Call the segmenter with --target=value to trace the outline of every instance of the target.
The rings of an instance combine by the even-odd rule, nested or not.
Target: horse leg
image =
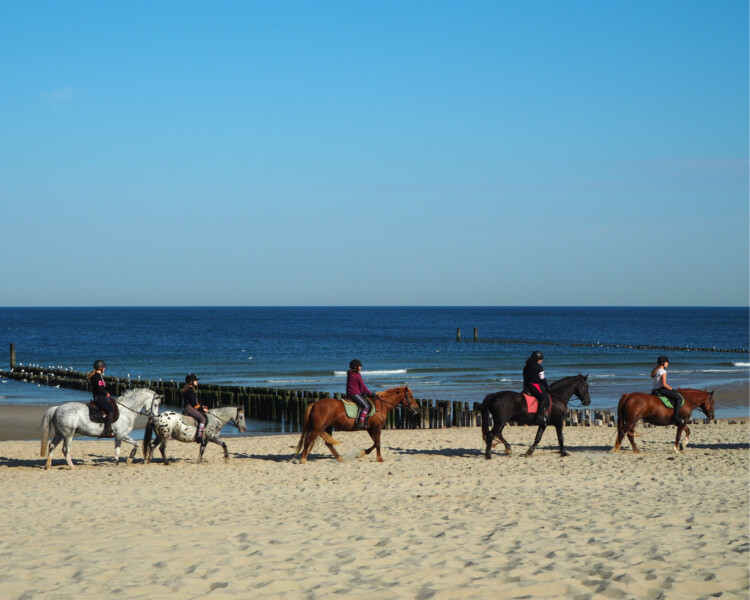
[[[504,427],[507,423],[506,421],[502,421],[498,430],[497,436],[504,446],[504,453],[508,456],[512,454],[512,450],[510,445],[503,436]]]
[[[48,448],[46,465],[44,470],[49,470],[51,467],[51,454],[52,452],[60,442],[63,438],[61,434],[57,430],[53,439],[50,443]]]
[[[337,452],[333,444],[324,438],[324,440],[325,444],[338,462],[344,462],[344,458]],[[335,441],[334,439],[334,442],[339,443]]]
[[[304,447],[302,453],[300,457],[300,463],[306,463],[308,455],[313,443],[317,438],[320,434],[320,432],[316,430],[312,430],[305,439],[304,443]]]
[[[123,441],[127,442],[133,445],[133,447],[126,461],[127,466],[131,463],[137,454],[138,442],[127,435],[122,438],[116,438],[116,448]],[[116,453],[119,455],[119,452]]]
[[[119,463],[119,459],[121,448],[121,444],[122,440],[116,436],[115,441],[115,465],[116,467]]]
[[[375,443],[377,458],[377,462],[383,463],[383,459],[381,453],[381,446],[380,442],[381,428],[376,428],[378,429],[374,429],[371,435]]]
[[[159,440],[160,444],[159,446],[160,452],[162,456],[164,465],[167,466],[170,464],[167,458],[166,452],[167,438],[163,438]]]
[[[546,425],[540,425],[536,434],[535,439],[532,445],[525,454],[525,456],[529,457],[532,455],[540,441],[546,428]]]
[[[560,455],[563,457],[568,456],[567,452],[564,445],[563,432],[563,421],[559,422],[555,422],[554,424],[556,431],[560,448]]]
[[[63,441],[63,451],[67,462],[71,470],[75,468],[75,467],[71,459],[70,452],[70,447],[72,439],[72,433],[69,437],[65,437]]]
[[[689,437],[690,431],[688,427],[684,424],[677,427],[677,432],[674,447],[674,452],[680,453],[686,448],[689,441]],[[685,441],[682,450],[680,449],[679,444],[680,438],[684,429],[685,433]]]

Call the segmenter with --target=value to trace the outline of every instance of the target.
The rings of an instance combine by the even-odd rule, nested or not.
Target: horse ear
[[[584,380],[587,380],[589,375],[588,374],[584,376],[583,375]]]

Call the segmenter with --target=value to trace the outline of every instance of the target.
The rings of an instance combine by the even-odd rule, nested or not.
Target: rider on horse
[[[104,412],[106,412],[104,428],[100,437],[112,438],[115,434],[112,430],[112,423],[114,416],[114,409],[110,402],[111,396],[107,389],[103,376],[106,366],[105,362],[101,359],[95,361],[93,365],[93,370],[88,376],[91,381],[91,387],[93,395],[93,403]]]
[[[207,422],[207,414],[209,407],[200,403],[196,392],[199,379],[192,373],[185,376],[186,385],[182,388],[181,392],[183,399],[183,409],[185,414],[194,418],[198,424],[196,438],[196,442],[202,442],[203,432],[205,426]]]
[[[524,388],[525,393],[531,394],[539,401],[537,412],[537,424],[544,427],[547,423],[547,413],[550,406],[549,385],[545,377],[544,371],[541,364],[544,358],[542,351],[534,351],[527,360],[523,370]]]
[[[346,396],[358,405],[360,412],[357,420],[355,418],[355,428],[364,428],[365,423],[370,407],[368,402],[365,397],[374,395],[365,385],[360,373],[363,365],[357,358],[350,362],[347,373]]]
[[[669,363],[668,357],[664,356],[659,356],[657,360],[657,366],[651,371],[652,383],[652,394],[668,398],[673,403],[673,415],[670,423],[679,426],[684,423],[679,414],[682,401],[682,397],[671,386],[666,383],[666,369]]]

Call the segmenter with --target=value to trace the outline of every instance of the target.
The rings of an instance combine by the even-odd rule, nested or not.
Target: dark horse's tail
[[[144,460],[146,460],[148,456],[151,441],[153,430],[153,424],[152,419],[149,418],[147,422],[144,434],[142,447],[143,449]]]
[[[297,447],[295,451],[295,456],[300,453],[304,445],[305,440],[309,434],[311,429],[309,416],[314,404],[310,403],[305,411],[300,439],[298,443]]]
[[[482,437],[484,442],[487,444],[493,442],[490,435],[489,420],[490,407],[491,398],[494,394],[490,394],[485,397],[482,403],[481,409],[482,413],[481,422]]]

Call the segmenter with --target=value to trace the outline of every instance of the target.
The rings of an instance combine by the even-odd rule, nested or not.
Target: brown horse
[[[632,393],[621,396],[618,406],[618,433],[612,452],[619,452],[622,439],[627,435],[634,453],[639,452],[634,440],[635,434],[635,426],[641,418],[647,423],[659,426],[669,426],[673,415],[673,409],[666,407],[658,397],[649,393]],[[687,420],[691,418],[692,412],[695,408],[699,408],[709,419],[714,420],[714,406],[713,391],[709,392],[695,389],[677,389],[685,401],[679,412],[684,424],[678,427],[674,447],[675,452],[680,452],[679,443],[683,430],[685,431],[685,447],[689,441],[690,431],[686,424]]]
[[[333,427],[339,430],[350,431],[355,429],[355,419],[347,416],[342,402],[333,398],[323,398],[310,405],[306,409],[301,436],[295,454],[302,450],[300,463],[306,463],[308,454],[314,441],[321,436],[337,461],[343,461],[342,457],[338,454],[333,446],[336,442],[331,436]],[[401,405],[411,410],[414,415],[419,409],[410,389],[406,386],[386,390],[373,397],[373,402],[377,411],[368,420],[366,429],[374,443],[369,449],[363,450],[360,456],[368,454],[375,448],[378,462],[383,462],[381,454],[380,437],[388,412],[396,406]]]

